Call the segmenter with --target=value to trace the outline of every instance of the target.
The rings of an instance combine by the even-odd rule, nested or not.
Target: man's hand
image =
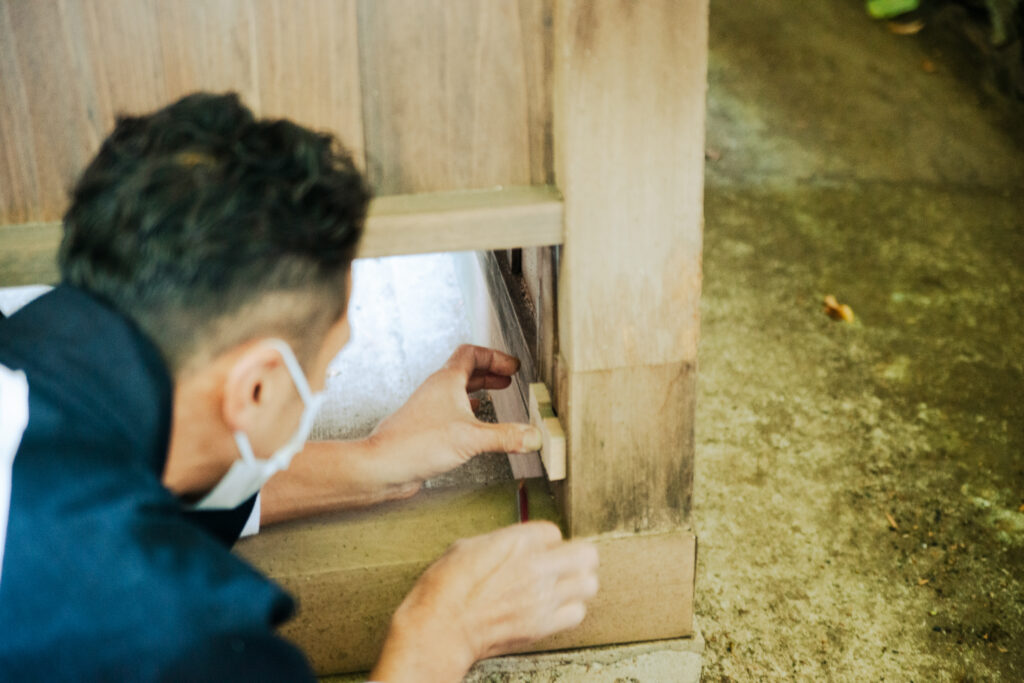
[[[371,680],[398,683],[404,681],[459,681],[476,660],[509,652],[536,640],[579,624],[586,614],[585,602],[598,592],[596,547],[586,542],[563,542],[557,526],[547,522],[533,522],[505,528],[485,535],[459,541],[421,577],[396,612],[378,664],[371,675]]]
[[[264,486],[261,499],[262,523],[268,524],[343,508],[357,507],[414,495],[424,480],[451,470],[478,454],[491,451],[528,452],[540,449],[542,435],[530,425],[482,423],[475,418],[468,393],[483,389],[507,388],[520,363],[514,358],[501,352],[473,346],[463,346],[457,349],[443,368],[429,377],[399,411],[379,424],[370,437],[362,440],[310,442],[287,470],[279,473]]]
[[[518,424],[488,424],[476,419],[468,394],[483,389],[503,389],[510,385],[512,376],[519,368],[518,360],[502,352],[475,346],[463,345],[456,350],[443,368],[429,377],[397,412],[379,424],[370,437],[371,444],[396,478],[406,482],[420,482],[453,469],[480,453],[496,451],[518,453],[538,450],[541,445],[541,434],[535,427]]]

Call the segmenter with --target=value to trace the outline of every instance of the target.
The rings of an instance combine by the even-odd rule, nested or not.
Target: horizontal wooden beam
[[[56,255],[62,235],[61,223],[30,223],[24,224],[0,226],[0,286],[15,286],[37,284],[51,284],[60,279],[56,261]]]
[[[560,244],[562,240],[563,209],[560,196],[554,188],[546,186],[525,186],[490,190],[383,196],[371,202],[366,231],[359,252],[359,257],[373,257],[405,254],[464,251],[480,251]]]
[[[319,675],[368,670],[378,656],[391,615],[418,577],[456,539],[483,533],[517,522],[516,482],[499,482],[483,488],[430,490],[406,501],[265,528],[259,535],[242,540],[235,551],[294,595],[300,604],[298,616],[283,628],[282,634],[303,648]],[[691,636],[695,537],[686,529],[658,534],[595,538],[600,554],[600,593],[591,603],[588,617],[580,627],[541,641],[522,651],[543,651]],[[529,481],[530,518],[554,520],[557,508],[541,480]]]
[[[364,258],[438,252],[472,251],[558,244],[562,241],[562,202],[556,190],[547,186],[529,186],[485,190],[384,196],[374,199],[370,204],[365,233],[357,257]],[[0,286],[53,283],[59,278],[55,260],[62,233],[61,223],[51,222],[0,226]]]

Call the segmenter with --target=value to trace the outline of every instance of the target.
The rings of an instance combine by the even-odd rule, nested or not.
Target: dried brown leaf
[[[895,519],[889,512],[885,512],[885,516],[888,522],[891,529],[894,530],[898,530],[898,526]]]
[[[845,304],[840,304],[834,295],[826,295],[823,301],[825,308],[825,313],[834,319],[849,323],[853,322],[855,318],[854,313],[851,307]]]
[[[919,33],[925,26],[924,20],[916,19],[911,21],[891,21],[887,24],[890,31],[897,35],[913,35]]]

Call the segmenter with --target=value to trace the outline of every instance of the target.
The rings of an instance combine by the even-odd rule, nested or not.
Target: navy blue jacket
[[[288,595],[233,554],[225,544],[237,539],[252,502],[237,511],[210,515],[187,513],[160,481],[168,448],[173,386],[158,351],[130,322],[86,293],[62,285],[0,323],[0,365],[25,372],[29,386],[29,421],[13,464],[10,507],[0,586],[0,680],[170,680],[209,681],[308,680],[313,678],[303,654],[273,630],[292,615],[295,606]]]

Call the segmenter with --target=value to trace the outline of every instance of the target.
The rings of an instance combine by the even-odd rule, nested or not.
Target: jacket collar
[[[70,285],[62,284],[24,307],[8,319],[0,322],[0,357],[11,369],[26,368],[31,392],[50,392],[60,402],[73,404],[112,436],[116,435],[128,447],[126,454],[145,454],[146,464],[157,473],[162,473],[167,454],[172,404],[172,380],[157,348],[130,320],[90,293]]]

